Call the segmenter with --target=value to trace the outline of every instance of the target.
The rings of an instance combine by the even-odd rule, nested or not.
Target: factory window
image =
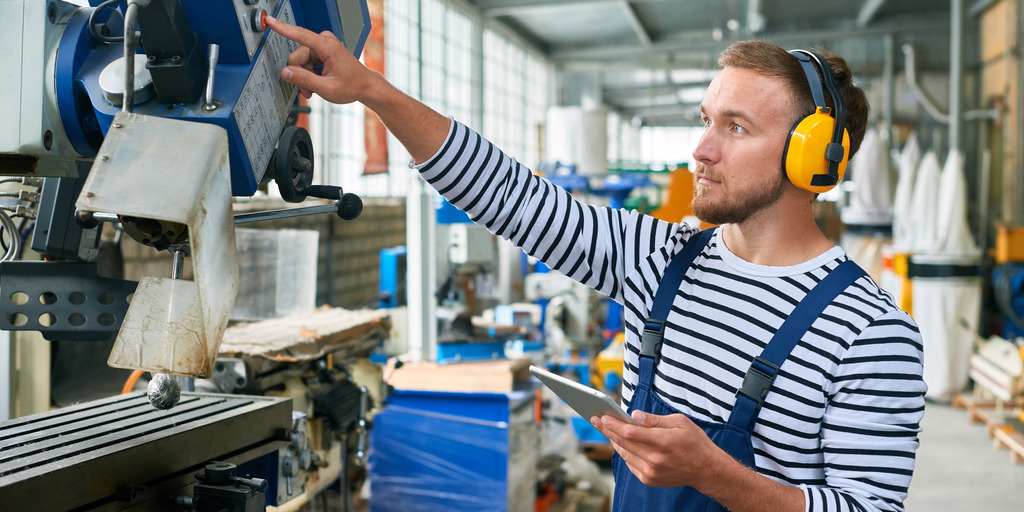
[[[516,42],[512,36],[497,26],[487,28],[484,34],[484,96],[483,135],[519,161],[534,168],[541,159],[539,142],[549,100],[549,90],[553,69],[547,62],[527,51],[525,45]]]
[[[533,166],[539,161],[541,125],[549,102],[549,91],[554,71],[550,63],[532,51],[509,31],[500,26],[481,26],[484,18],[469,3],[453,0],[384,0],[385,74],[392,84],[435,109],[476,129],[522,162]],[[388,134],[388,174],[364,175],[366,156],[363,106],[357,105],[331,105],[315,98],[311,102],[310,128],[318,151],[318,180],[339,185],[349,191],[369,197],[405,197],[409,186],[408,153],[392,135]],[[483,45],[477,39],[483,33]]]
[[[546,113],[550,103],[550,94],[554,72],[553,68],[550,63],[528,52],[526,56],[526,95],[525,99],[526,103],[525,132],[527,136],[525,142],[525,152],[523,156],[523,162],[532,168],[536,168],[539,162],[543,160],[543,143],[544,131],[542,127],[546,124]]]
[[[434,109],[456,118],[467,123],[470,119],[472,62],[471,51],[471,23],[467,16],[451,8],[438,0],[422,0],[423,13],[422,44],[423,101]]]

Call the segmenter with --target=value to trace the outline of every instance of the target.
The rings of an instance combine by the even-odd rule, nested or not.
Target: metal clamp
[[[369,426],[367,420],[367,414],[369,406],[369,395],[367,387],[360,385],[359,414],[356,425],[357,439],[357,450],[355,454],[356,462],[359,466],[365,466],[368,458],[368,434]]]

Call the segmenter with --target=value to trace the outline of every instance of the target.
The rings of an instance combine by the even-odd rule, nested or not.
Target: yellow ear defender
[[[845,127],[845,105],[837,89],[831,67],[823,57],[813,51],[803,50],[791,50],[790,54],[797,58],[807,78],[815,105],[815,112],[799,120],[794,126],[783,153],[783,167],[790,181],[798,187],[816,193],[826,192],[837,185],[845,173],[850,147],[849,135]],[[828,91],[835,107],[834,112],[826,105],[822,82]],[[819,80],[818,69],[822,73]]]

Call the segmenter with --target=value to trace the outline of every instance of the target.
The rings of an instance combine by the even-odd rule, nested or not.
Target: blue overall
[[[751,435],[759,411],[780,367],[802,336],[827,305],[853,282],[865,274],[863,270],[848,259],[838,266],[806,295],[779,329],[759,356],[755,358],[746,374],[727,423],[716,423],[687,416],[706,433],[713,442],[747,467],[754,468],[754,458]],[[693,235],[681,251],[672,259],[659,285],[649,317],[644,324],[639,361],[639,380],[630,402],[629,413],[637,409],[659,415],[675,414],[680,412],[660,399],[654,392],[654,371],[664,334],[664,323],[686,271],[711,238],[715,227]],[[615,478],[613,512],[639,511],[704,512],[725,512],[725,507],[691,487],[649,487],[637,479],[616,452],[612,461]]]

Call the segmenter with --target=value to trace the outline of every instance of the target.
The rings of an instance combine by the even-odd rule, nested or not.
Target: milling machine
[[[362,210],[360,199],[336,186],[313,185],[313,145],[307,132],[293,124],[298,90],[278,77],[296,44],[266,29],[267,14],[316,32],[331,31],[358,57],[370,30],[366,0],[79,0],[11,0],[0,2],[0,71],[5,92],[0,102],[0,168],[0,331],[38,331],[46,340],[85,343],[115,339],[108,365],[151,373],[164,386],[0,423],[0,502],[17,510],[258,510],[284,506],[319,468],[304,434],[313,419],[294,409],[291,398],[177,391],[182,378],[214,377],[220,346],[240,281],[233,226],[260,220],[329,213],[353,220]],[[169,278],[144,275],[139,282],[118,279],[98,270],[104,262],[100,244],[104,224],[136,242],[174,255]],[[329,200],[327,204],[234,215],[231,198],[251,196],[272,180],[285,201],[299,204],[309,196]],[[192,280],[181,279],[186,257],[191,260]],[[37,261],[25,258],[28,247],[41,256]],[[267,487],[290,489],[282,493],[266,493]]]

